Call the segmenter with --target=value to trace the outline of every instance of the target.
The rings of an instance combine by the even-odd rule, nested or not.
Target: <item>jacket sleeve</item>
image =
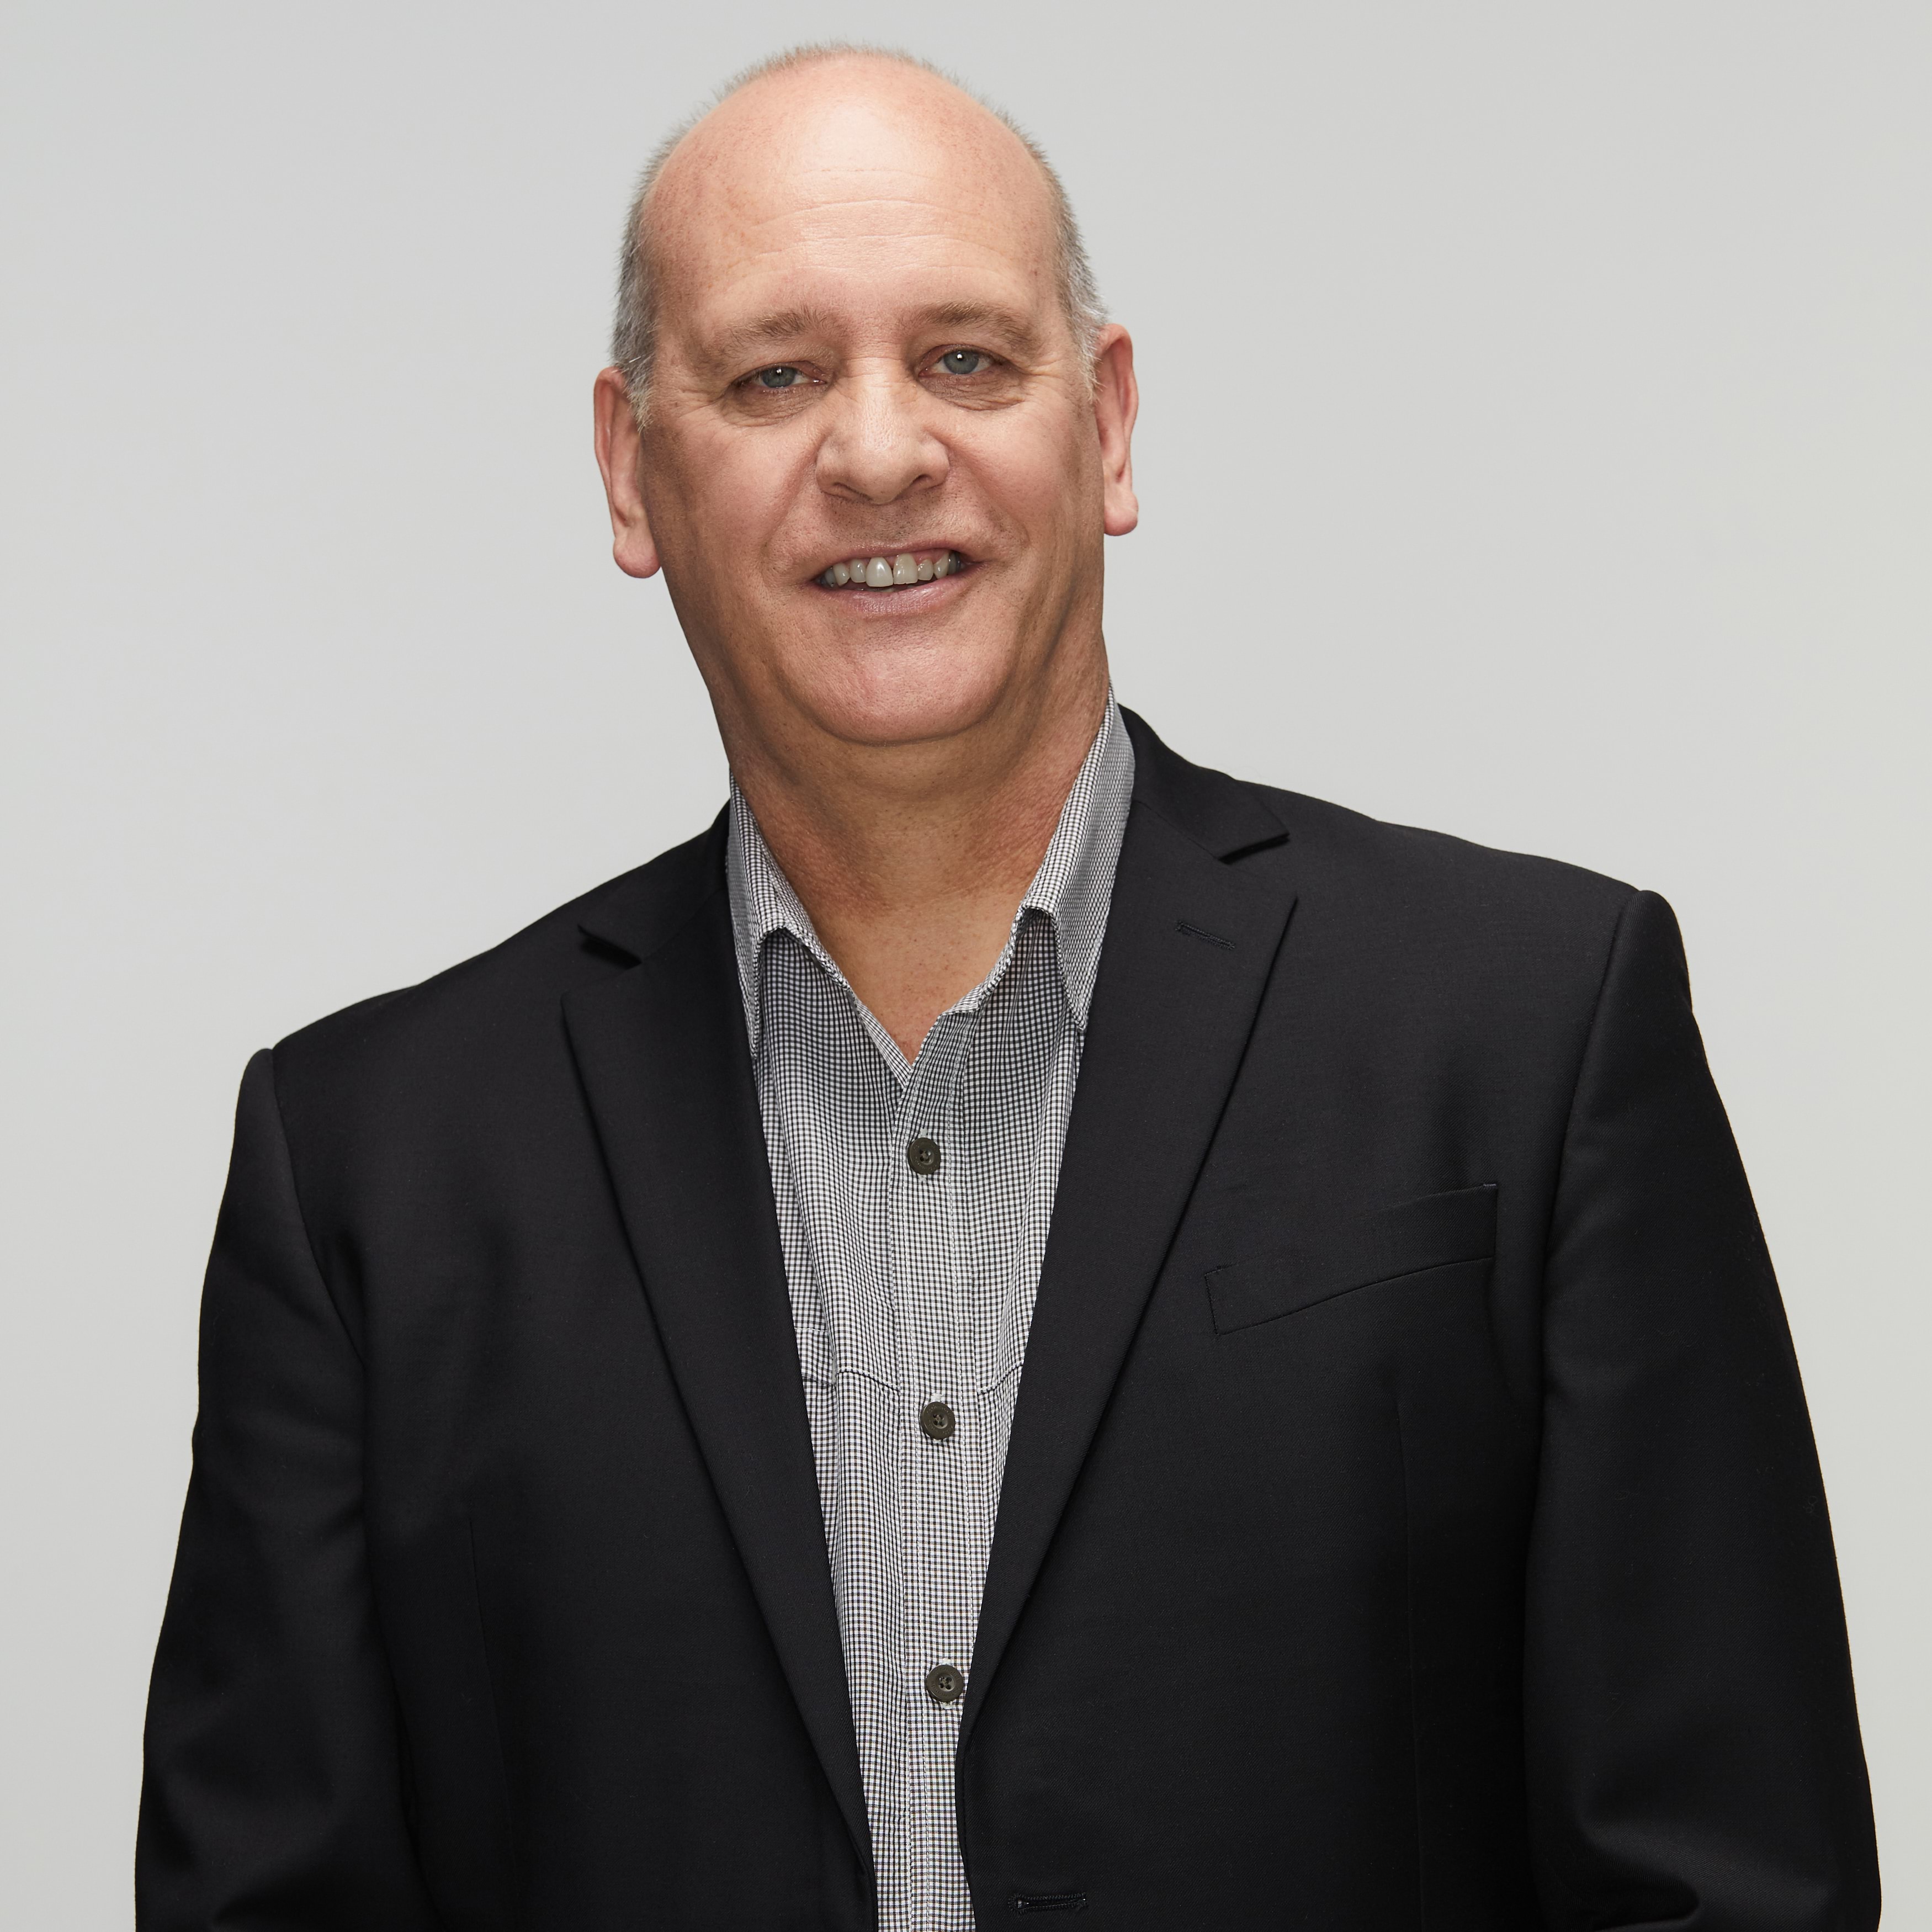
[[[411,1848],[395,1704],[373,1608],[362,1516],[362,1375],[356,1350],[318,1270],[305,1233],[274,1092],[272,1057],[265,1052],[252,1060],[242,1083],[232,1164],[206,1280],[201,1321],[200,1406],[178,1551],[151,1685],[136,1859],[137,1922],[144,1931],[428,1932],[436,1924]]]
[[[1681,1932],[1864,1932],[1879,1919],[1876,1858],[1830,1529],[1801,1384],[1776,1285],[1732,1138],[1703,1057],[1675,919],[1662,899],[1643,893],[1630,902],[1613,945],[1573,1103],[1556,1202],[1545,1286],[1545,1433],[1528,1576],[1525,1697],[1533,1840],[1543,1910],[1552,1929],[1670,1927]]]

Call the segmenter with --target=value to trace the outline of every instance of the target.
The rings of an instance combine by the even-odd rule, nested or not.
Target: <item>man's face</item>
[[[1058,298],[1051,202],[1038,170],[1012,134],[953,90],[902,68],[860,61],[778,76],[736,95],[683,144],[662,176],[653,209],[661,298],[658,361],[634,468],[636,514],[625,514],[625,428],[604,394],[619,562],[639,574],[662,565],[680,618],[724,721],[776,746],[805,728],[860,745],[904,744],[951,736],[1005,710],[1030,714],[1056,688],[1104,676],[1100,629],[1103,531],[1133,526],[1126,448],[1133,404],[1130,350],[1118,329],[1106,336],[1098,400]],[[893,588],[826,580],[877,558],[898,566]]]

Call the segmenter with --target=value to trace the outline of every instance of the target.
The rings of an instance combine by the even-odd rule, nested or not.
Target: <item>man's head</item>
[[[598,379],[598,442],[620,566],[638,576],[662,568],[734,756],[790,764],[813,740],[872,748],[931,745],[992,727],[1018,734],[1069,704],[1092,714],[1106,677],[1100,632],[1102,532],[1124,533],[1136,520],[1127,448],[1136,398],[1125,332],[1099,322],[1064,196],[1039,155],[1001,118],[932,71],[898,56],[836,50],[788,57],[758,71],[674,142],[646,178],[628,232],[616,365]],[[834,566],[907,555],[943,574],[892,590],[827,584]]]

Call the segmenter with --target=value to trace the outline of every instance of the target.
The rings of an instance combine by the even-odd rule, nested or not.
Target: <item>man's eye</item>
[[[938,368],[944,373],[956,376],[968,376],[977,374],[990,364],[991,358],[983,352],[968,349],[956,349],[944,354],[939,359]]]
[[[782,389],[794,386],[802,380],[801,373],[796,368],[788,365],[778,365],[759,371],[756,379],[759,385],[768,389]]]

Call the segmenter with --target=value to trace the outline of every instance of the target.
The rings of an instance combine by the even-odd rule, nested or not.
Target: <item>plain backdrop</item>
[[[1784,1284],[1834,1508],[1894,1924],[1932,1924],[1932,1454],[1928,1454],[1928,656],[1932,620],[1932,8],[1742,0],[1607,4],[134,4],[12,0],[1,26],[0,634],[4,637],[5,1037],[0,1213],[0,1923],[46,1932],[127,1928],[142,1704],[188,1468],[199,1278],[224,1170],[235,1084],[249,1052],[328,1010],[438,970],[701,826],[722,798],[723,764],[663,591],[614,571],[589,438],[622,207],[658,134],[738,66],[793,40],[854,35],[910,45],[1004,102],[1048,146],[1082,214],[1105,295],[1138,343],[1142,529],[1109,548],[1109,631],[1119,692],[1188,756],[1392,818],[1574,860],[1665,892],[1685,929],[1700,1013]]]

